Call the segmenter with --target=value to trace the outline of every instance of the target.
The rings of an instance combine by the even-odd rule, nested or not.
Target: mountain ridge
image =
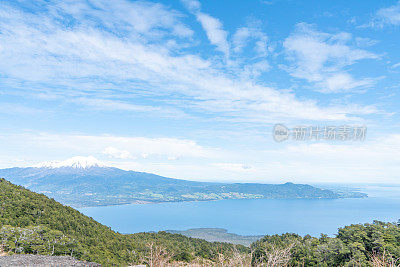
[[[43,193],[65,204],[78,207],[88,206],[111,205],[139,203],[156,203],[163,202],[196,201],[234,199],[281,198],[339,198],[344,196],[330,190],[319,188],[304,184],[296,184],[288,182],[283,184],[243,183],[229,183],[203,182],[164,177],[159,175],[143,172],[128,171],[116,168],[97,165],[96,160],[91,164],[80,164],[70,161],[68,166],[58,163],[57,167],[19,167],[0,169],[0,177],[4,177],[12,182],[37,192]],[[345,197],[364,197],[359,192]]]

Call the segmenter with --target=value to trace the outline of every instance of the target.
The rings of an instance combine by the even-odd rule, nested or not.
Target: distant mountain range
[[[344,194],[303,184],[295,184],[291,183],[279,184],[239,183],[221,183],[199,182],[168,178],[149,173],[122,170],[117,168],[106,166],[92,157],[76,157],[65,161],[57,162],[49,162],[32,167],[0,169],[0,176],[9,180],[13,183],[23,186],[31,190],[42,193],[63,203],[77,207],[88,206],[111,205],[134,203],[145,203],[216,200],[225,199],[251,199],[262,198],[266,199],[287,198],[330,198],[353,197],[366,197],[364,193],[350,192]]]

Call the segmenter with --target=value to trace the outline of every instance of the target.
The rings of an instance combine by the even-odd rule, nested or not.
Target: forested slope
[[[267,236],[252,244],[250,248],[225,243],[209,242],[202,240],[164,232],[154,233],[140,233],[128,235],[119,234],[70,207],[65,206],[43,195],[32,192],[19,186],[14,185],[4,179],[0,179],[0,238],[2,242],[2,249],[9,254],[18,253],[57,255],[70,255],[79,259],[100,263],[106,266],[113,265],[124,266],[136,263],[147,264],[153,266],[166,266],[160,263],[171,263],[173,267],[177,263],[200,263],[204,266],[246,266],[250,267],[269,266],[397,266],[400,257],[400,226],[396,223],[387,223],[376,221],[371,224],[359,224],[347,226],[338,230],[338,234],[334,238],[323,235],[318,238],[307,235],[303,237],[296,234],[287,234]]]
[[[400,250],[400,226],[396,223],[387,223],[375,221],[371,224],[356,224],[340,228],[336,237],[329,237],[325,234],[318,238],[307,235],[303,237],[296,234],[287,234],[267,236],[252,244],[253,257],[253,261],[259,261],[264,262],[268,255],[277,251],[287,251],[290,256],[287,263],[291,266],[377,266],[381,267],[388,266],[399,266]]]
[[[234,245],[223,243],[212,243],[199,239],[190,238],[180,235],[163,232],[157,233],[142,233],[130,235],[125,235],[114,232],[108,227],[101,224],[70,207],[61,204],[43,195],[32,192],[19,186],[14,185],[4,179],[0,179],[0,214],[1,234],[3,241],[3,250],[15,253],[25,253],[59,255],[68,254],[80,259],[96,262],[107,265],[127,265],[133,263],[142,263],[148,261],[148,256],[151,249],[162,248],[164,254],[171,255],[172,260],[192,261],[196,259],[215,260],[219,254],[230,253]],[[239,245],[238,249],[245,251],[245,247]]]

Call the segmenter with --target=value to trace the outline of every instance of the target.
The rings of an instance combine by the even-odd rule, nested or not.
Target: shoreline
[[[171,201],[141,201],[143,200],[127,203],[105,204],[104,205],[82,206],[76,206],[68,204],[63,204],[77,209],[85,208],[104,207],[134,205],[151,205],[155,204],[174,203],[180,203],[203,202],[220,201],[229,200],[326,200],[331,199],[329,200],[340,199],[361,199],[370,198],[368,197],[370,196],[366,195],[365,196],[355,197],[346,197],[326,198],[322,197],[308,198],[303,197],[295,198],[239,198],[225,199],[193,200]]]

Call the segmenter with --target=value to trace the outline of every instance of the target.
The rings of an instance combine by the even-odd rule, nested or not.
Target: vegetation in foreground
[[[0,236],[3,251],[9,253],[21,253],[55,255],[71,255],[78,259],[95,262],[105,265],[115,265],[122,266],[137,263],[149,264],[153,248],[158,247],[163,248],[163,254],[172,255],[169,260],[174,261],[189,262],[196,261],[200,263],[214,261],[221,255],[228,257],[235,247],[241,252],[246,252],[250,249],[243,246],[236,246],[226,243],[211,243],[204,240],[186,237],[178,234],[172,234],[164,232],[154,233],[140,233],[129,235],[120,234],[84,215],[72,208],[61,204],[43,195],[32,192],[22,187],[14,185],[4,179],[0,179]]]
[[[75,210],[46,197],[10,183],[0,178],[0,228],[1,247],[4,253],[59,255],[71,255],[79,259],[97,262],[107,266],[116,265],[121,266],[140,263],[150,266],[399,266],[400,250],[400,226],[396,223],[385,223],[376,221],[371,224],[362,224],[347,226],[339,230],[336,238],[323,235],[318,238],[289,234],[266,236],[252,244],[250,248],[225,243],[209,242],[203,240],[165,232],[125,235],[117,233]]]
[[[389,263],[395,263],[400,257],[400,226],[396,223],[387,223],[375,221],[371,224],[359,224],[347,226],[339,229],[336,237],[329,237],[323,234],[318,239],[307,235],[303,237],[296,234],[289,234],[266,236],[260,240],[252,244],[253,258],[253,262],[265,261],[273,251],[287,251],[291,255],[286,264],[293,266],[400,266],[400,265],[389,265]],[[384,265],[376,265],[379,261],[386,262]]]

